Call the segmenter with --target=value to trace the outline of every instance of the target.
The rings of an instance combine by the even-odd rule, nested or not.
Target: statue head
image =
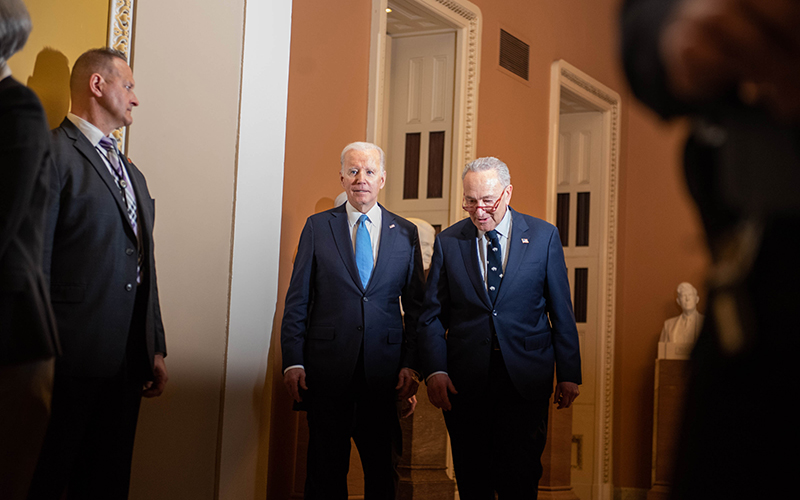
[[[699,301],[699,297],[696,289],[689,282],[681,282],[677,288],[677,297],[676,301],[682,309],[684,314],[690,314],[696,310],[696,307]]]

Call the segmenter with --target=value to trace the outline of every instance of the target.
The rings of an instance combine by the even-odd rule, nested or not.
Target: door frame
[[[603,137],[604,145],[601,169],[604,177],[605,200],[601,210],[601,243],[599,277],[599,343],[598,347],[596,417],[595,421],[596,439],[593,478],[593,497],[602,500],[609,500],[613,497],[612,464],[613,397],[615,328],[617,240],[619,183],[620,97],[617,93],[562,59],[551,64],[551,77],[546,217],[550,222],[555,222],[557,197],[557,179],[561,94],[564,89],[577,96],[589,106],[603,114]]]
[[[461,167],[474,159],[477,129],[478,92],[480,73],[480,50],[482,26],[482,15],[480,9],[468,0],[407,0],[456,29],[456,41],[452,145],[450,185],[449,225],[461,219],[461,200],[463,193],[461,182]],[[386,133],[388,112],[384,109],[388,92],[387,45],[386,25],[388,0],[372,0],[372,10],[367,123],[366,140],[383,147],[387,144]]]

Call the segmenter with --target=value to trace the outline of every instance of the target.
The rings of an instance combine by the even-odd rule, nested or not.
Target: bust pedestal
[[[539,490],[538,499],[543,500],[579,500],[571,485],[572,425],[572,408],[557,410],[551,399],[548,420],[547,441],[542,457],[543,475],[539,483]]]
[[[671,359],[657,359],[655,371],[654,415],[653,436],[652,465],[651,474],[652,486],[647,495],[647,500],[666,500],[669,495],[671,479],[680,429],[684,398],[688,382],[689,366],[688,361]]]
[[[417,396],[418,403],[414,413],[409,417],[400,420],[403,434],[403,453],[398,468],[400,479],[398,487],[398,500],[422,499],[427,500],[454,500],[456,482],[447,475],[447,432],[442,412],[430,403],[423,387]]]

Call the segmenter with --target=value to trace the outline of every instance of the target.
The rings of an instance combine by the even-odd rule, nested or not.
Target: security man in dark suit
[[[112,49],[94,49],[80,55],[73,68],[71,78],[72,111],[53,134],[54,169],[51,176],[52,203],[48,216],[45,268],[49,276],[52,303],[64,351],[56,364],[52,415],[29,498],[58,500],[66,489],[68,498],[127,499],[133,446],[141,397],[160,396],[168,377],[164,361],[166,348],[158,296],[153,244],[154,204],[143,175],[118,149],[111,132],[132,123],[131,111],[137,104],[132,73],[124,55]]]

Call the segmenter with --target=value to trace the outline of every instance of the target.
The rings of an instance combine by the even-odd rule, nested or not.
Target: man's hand
[[[419,380],[415,373],[410,368],[402,368],[399,373],[398,378],[398,383],[395,389],[399,391],[397,397],[401,400],[410,398],[416,394],[419,384]]]
[[[661,34],[660,49],[671,88],[677,97],[690,101],[717,97],[728,89],[739,89],[740,96],[746,104],[765,106],[780,118],[797,118],[800,114],[800,42],[800,3],[795,0],[682,0]]]
[[[305,382],[306,374],[304,369],[299,367],[290,369],[284,374],[284,383],[291,397],[297,402],[301,402],[302,398],[300,395],[300,387],[304,390],[309,390]]]
[[[142,396],[148,398],[157,397],[161,395],[169,378],[163,355],[157,353],[154,357],[154,365],[153,369],[154,375],[154,380],[145,382],[143,389]]]
[[[428,395],[429,399],[434,406],[443,410],[447,411],[451,410],[451,404],[447,393],[458,394],[450,379],[449,374],[441,373],[431,376],[426,382]]]
[[[574,400],[580,393],[578,385],[572,382],[561,382],[556,385],[553,402],[558,405],[557,409],[569,408]]]
[[[416,396],[412,396],[409,398],[400,400],[398,404],[401,418],[405,418],[411,415],[414,411],[417,404],[417,400]]]

